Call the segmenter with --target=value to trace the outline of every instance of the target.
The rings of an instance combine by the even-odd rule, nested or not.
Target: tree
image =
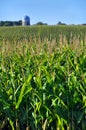
[[[37,23],[35,24],[37,25],[47,25],[47,23],[39,22]]]
[[[21,26],[22,25],[22,21],[20,20],[18,21],[2,21],[0,22],[0,26]]]
[[[4,26],[4,22],[2,20],[0,23],[0,26]]]
[[[60,20],[58,23],[58,25],[66,25],[66,24],[61,22]]]

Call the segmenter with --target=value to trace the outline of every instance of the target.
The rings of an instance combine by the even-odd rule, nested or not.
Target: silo
[[[30,25],[30,17],[29,16],[25,16],[22,20],[22,26],[26,26]]]

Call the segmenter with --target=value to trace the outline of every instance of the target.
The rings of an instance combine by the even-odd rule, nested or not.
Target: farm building
[[[22,26],[26,26],[30,25],[30,17],[29,16],[25,16],[22,20]]]

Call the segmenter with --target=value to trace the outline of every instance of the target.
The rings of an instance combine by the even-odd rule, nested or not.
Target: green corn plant
[[[86,45],[85,34],[86,28],[82,26],[40,26],[32,26],[30,27],[0,28],[0,129],[5,129],[5,127],[14,130],[21,129],[21,130],[25,129],[30,130],[30,129],[37,130],[41,130],[40,129],[44,130],[48,129],[53,130],[53,129],[58,130],[73,130],[80,129],[85,130],[86,126],[86,96],[85,91],[86,93],[86,50],[85,43]]]
[[[16,107],[14,108],[18,109],[20,105],[20,103],[21,103],[23,98],[28,92],[32,90],[32,89],[31,85],[30,87],[26,92],[25,89],[27,85],[30,81],[32,76],[30,75],[29,75],[27,80],[26,81],[23,85],[21,89],[20,94],[18,100],[16,104]]]

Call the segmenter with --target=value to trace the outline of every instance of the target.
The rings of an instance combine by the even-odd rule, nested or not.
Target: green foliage
[[[51,41],[56,40],[54,41],[58,43],[58,44],[61,43],[65,43],[65,42],[69,44],[70,43],[76,42],[75,41],[76,39],[78,45],[78,41],[81,45],[81,41],[84,45],[86,33],[86,27],[84,26],[67,26],[63,25],[51,26],[42,26],[38,25],[40,26],[35,26],[23,27],[19,26],[21,27],[10,27],[10,30],[9,27],[0,27],[0,41],[1,41],[5,40],[3,41],[13,42],[11,43],[16,42],[23,42],[27,41],[32,43],[36,42],[37,43],[40,41],[41,42],[45,40]]]
[[[73,48],[73,44],[68,44],[68,38],[67,43],[61,45],[58,41],[59,45],[55,40],[55,46],[52,46],[53,42],[52,38],[48,39],[48,44],[46,40],[45,40],[47,36],[40,40],[44,34],[45,27],[42,28],[38,27],[34,27],[30,28],[26,27],[28,28],[0,28],[0,30],[5,38],[7,38],[7,41],[2,40],[0,47],[0,105],[0,129],[19,130],[26,130],[24,129],[33,130],[86,130],[86,48],[85,43],[83,44],[81,43],[77,48]],[[29,31],[29,35],[30,37],[33,33],[36,38],[36,44],[31,41],[27,37],[28,42],[22,43],[22,47],[21,45],[21,39],[19,43],[16,38],[23,39],[25,34],[28,29],[34,29]],[[15,45],[15,50],[13,49],[11,53],[3,52],[2,44],[7,47],[12,44],[12,48]],[[50,30],[46,29],[48,37],[51,32],[55,32],[51,37],[56,38],[52,36],[54,36],[56,32],[55,28],[50,27]],[[10,34],[14,29],[14,38],[9,36],[7,33],[10,29]],[[18,43],[20,48],[21,46],[21,53],[16,47]],[[16,44],[11,41],[11,44],[9,44],[11,39],[16,40]],[[63,33],[64,27],[61,28],[57,27]],[[16,33],[22,32],[19,30],[23,30],[24,32],[17,35]],[[3,29],[7,30],[3,33]],[[37,39],[39,40],[38,44],[37,43]],[[47,31],[50,31],[49,35]],[[80,41],[82,42],[83,37]],[[31,45],[28,46],[29,42]],[[69,35],[68,33],[64,35]],[[8,40],[8,45],[7,43]],[[38,38],[39,35],[39,39]]]
[[[0,26],[21,26],[22,24],[22,20],[18,20],[20,21],[0,21]]]

